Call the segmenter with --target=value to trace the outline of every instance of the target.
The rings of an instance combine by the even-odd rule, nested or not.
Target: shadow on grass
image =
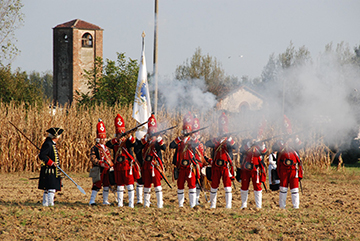
[[[355,163],[350,163],[352,164],[348,163],[343,163],[344,168],[345,167],[356,168],[356,167],[360,168],[360,161],[359,161]],[[337,167],[337,165],[338,164],[334,163],[330,165],[333,167]]]
[[[343,165],[346,167],[360,167],[360,161],[356,162],[358,163],[348,164]]]
[[[1,201],[0,199],[0,206],[4,206],[9,207],[13,206],[14,207],[22,206],[33,207],[43,207],[42,203],[39,201],[35,202],[31,201],[23,201],[19,202],[15,201]],[[69,207],[82,207],[87,206],[88,208],[89,204],[86,202],[82,202],[78,201],[74,202],[58,202],[56,200],[54,205],[60,207],[64,206]],[[96,205],[99,206],[103,206],[101,205]]]

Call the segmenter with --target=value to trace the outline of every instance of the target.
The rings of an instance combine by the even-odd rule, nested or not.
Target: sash
[[[96,145],[101,153],[106,159],[106,160],[111,168],[112,167],[114,166],[114,165],[111,159],[111,157],[109,152],[107,149],[107,152],[103,149],[101,145],[99,143]]]

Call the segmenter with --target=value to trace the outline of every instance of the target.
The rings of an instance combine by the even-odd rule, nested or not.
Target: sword
[[[86,195],[86,193],[81,186],[80,186],[67,174],[58,166],[56,165],[57,168],[67,177],[75,184],[80,191],[81,192]]]
[[[86,194],[84,190],[72,179],[62,170],[59,166],[55,165],[60,171],[72,181],[83,194]],[[19,132],[36,148],[40,151],[40,148],[31,141],[27,136],[12,123],[9,121],[10,124],[14,126],[15,129]]]

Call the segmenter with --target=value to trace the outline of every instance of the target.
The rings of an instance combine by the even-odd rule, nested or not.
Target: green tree
[[[0,56],[0,67],[8,66],[12,61],[19,51],[15,45],[16,39],[14,33],[14,31],[22,25],[23,21],[23,14],[21,13],[21,9],[23,5],[20,0],[1,0],[0,7],[0,49],[1,47]]]
[[[32,72],[31,72],[28,78],[29,78],[30,83],[36,86],[37,88],[42,89],[43,96],[42,97],[43,99],[47,99],[52,100],[53,96],[53,76],[51,72],[50,71],[44,72],[46,73],[41,74],[38,72],[34,71]]]
[[[8,103],[13,101],[18,104],[23,102],[29,105],[36,103],[40,104],[43,100],[43,91],[40,85],[32,83],[25,71],[24,73],[19,70],[17,70],[12,74],[9,68],[0,68],[0,100],[3,102]]]
[[[189,59],[186,60],[183,65],[176,66],[175,74],[175,78],[179,80],[183,80],[184,79],[194,81],[197,79],[204,79],[207,86],[207,90],[217,96],[221,95],[228,92],[232,87],[239,85],[238,79],[234,77],[226,76],[224,71],[221,66],[221,63],[218,62],[216,58],[214,58],[208,54],[206,55],[202,55],[200,47],[195,50],[194,54],[189,61]]]
[[[91,71],[86,71],[86,75],[88,79],[88,85],[90,92],[86,93],[77,93],[76,99],[80,105],[84,104],[93,105],[104,103],[109,106],[113,106],[117,104],[127,105],[133,102],[136,88],[139,68],[137,60],[132,60],[131,58],[127,61],[124,53],[117,53],[117,62],[107,59],[105,65],[100,57],[96,58],[95,62],[95,66]]]

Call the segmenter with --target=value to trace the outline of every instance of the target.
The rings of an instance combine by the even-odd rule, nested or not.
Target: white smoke
[[[337,53],[331,52],[327,52],[322,54],[315,60],[288,68],[278,75],[280,82],[273,89],[269,85],[268,90],[269,93],[279,93],[280,98],[272,98],[277,101],[269,104],[274,108],[270,113],[276,113],[279,117],[282,112],[282,106],[284,99],[281,98],[283,90],[285,94],[285,100],[292,99],[297,96],[299,101],[293,104],[292,108],[285,111],[286,115],[291,118],[292,122],[301,127],[319,133],[327,138],[327,142],[335,142],[349,135],[351,131],[358,128],[359,108],[350,101],[350,97],[360,98],[359,94],[356,90],[360,88],[360,74],[359,67],[352,64],[341,59]]]
[[[286,69],[276,70],[277,80],[266,87],[266,103],[261,111],[243,114],[228,114],[229,120],[229,132],[250,129],[250,132],[238,134],[242,138],[253,137],[263,119],[268,121],[268,130],[265,135],[280,134],[279,128],[270,134],[269,128],[274,125],[282,126],[284,113],[292,122],[293,132],[304,131],[308,133],[315,133],[317,137],[323,137],[328,144],[338,143],[342,139],[350,137],[351,131],[358,129],[360,104],[358,108],[349,98],[360,100],[360,93],[356,90],[360,90],[360,67],[347,62],[336,53],[330,51],[321,54],[314,60],[293,65]],[[187,80],[180,80],[168,78],[159,78],[158,86],[159,96],[159,106],[170,112],[184,114],[188,111],[207,116],[201,120],[201,126],[210,125],[215,126],[214,132],[217,128],[217,120],[221,113],[214,108],[217,103],[216,96],[206,90],[206,85],[203,79]],[[289,100],[297,100],[292,102],[292,107],[284,107],[283,103]],[[306,142],[307,135],[301,135]]]
[[[211,109],[216,105],[216,97],[211,93],[206,91],[206,85],[204,79],[181,80],[166,78],[160,78],[158,84],[158,88],[160,103],[162,105],[169,111],[179,111],[181,112],[189,110],[194,110],[197,112],[206,112]]]

